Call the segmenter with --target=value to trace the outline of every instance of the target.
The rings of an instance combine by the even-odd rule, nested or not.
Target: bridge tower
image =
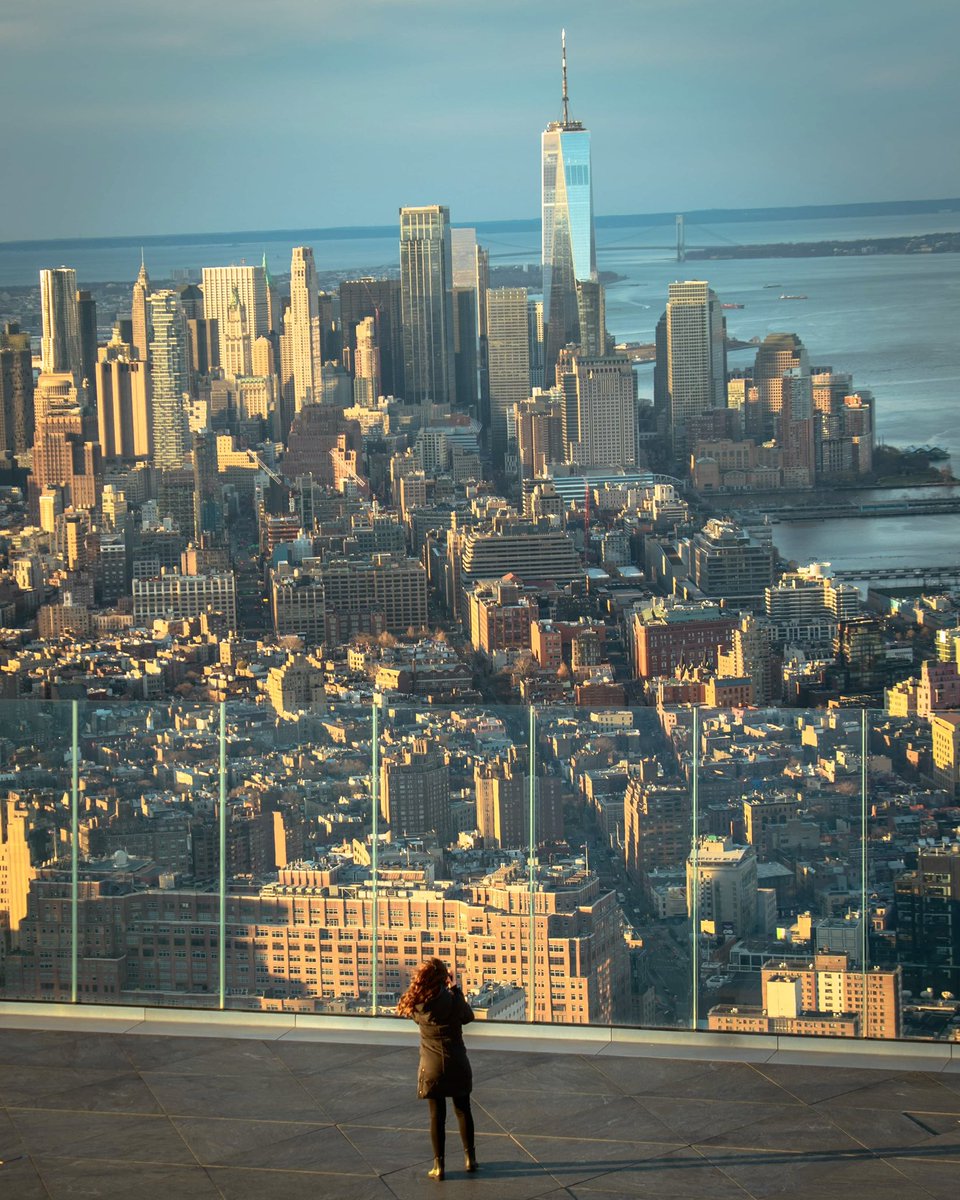
[[[685,219],[683,214],[676,215],[676,260],[679,264],[685,262]]]

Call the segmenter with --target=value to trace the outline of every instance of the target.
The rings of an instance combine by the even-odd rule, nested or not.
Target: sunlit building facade
[[[561,349],[568,344],[581,345],[584,335],[580,310],[581,284],[598,285],[594,228],[590,134],[580,122],[569,119],[566,79],[566,61],[564,48],[563,71],[563,118],[549,123],[541,138],[542,178],[542,249],[545,343],[545,379],[548,386],[552,384],[554,368]],[[603,310],[596,302],[587,305],[592,314]],[[592,350],[597,341],[587,333]],[[595,287],[586,291],[595,299]]]

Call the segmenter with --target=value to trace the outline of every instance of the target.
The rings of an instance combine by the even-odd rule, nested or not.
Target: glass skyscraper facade
[[[456,398],[452,257],[449,209],[436,206],[406,207],[400,211],[400,249],[401,299],[406,399],[413,404],[445,406],[454,403]]]
[[[154,466],[161,468],[176,468],[182,466],[187,446],[187,421],[184,405],[184,395],[189,385],[186,323],[178,294],[171,290],[160,290],[149,296],[152,330],[152,339],[150,343],[152,406],[154,437]]]
[[[566,62],[564,49],[563,86],[563,119],[549,123],[542,135],[542,256],[543,274],[546,383],[552,384],[555,365],[561,349],[568,344],[580,345],[583,339],[577,284],[597,281],[596,255],[593,210],[590,134],[580,122],[569,120],[566,81]]]

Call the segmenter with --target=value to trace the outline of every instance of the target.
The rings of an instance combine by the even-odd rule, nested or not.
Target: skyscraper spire
[[[568,102],[567,71],[565,33],[565,28],[561,32],[562,56],[562,93],[563,115],[563,126],[565,127],[569,125]]]

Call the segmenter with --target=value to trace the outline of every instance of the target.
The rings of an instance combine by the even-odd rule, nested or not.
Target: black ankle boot
[[[465,1167],[468,1172],[473,1173],[478,1170],[478,1166],[475,1148],[471,1147],[464,1150],[465,1162]]]
[[[434,1158],[434,1166],[428,1173],[428,1177],[434,1179],[443,1181],[445,1177],[444,1159],[442,1156]]]

